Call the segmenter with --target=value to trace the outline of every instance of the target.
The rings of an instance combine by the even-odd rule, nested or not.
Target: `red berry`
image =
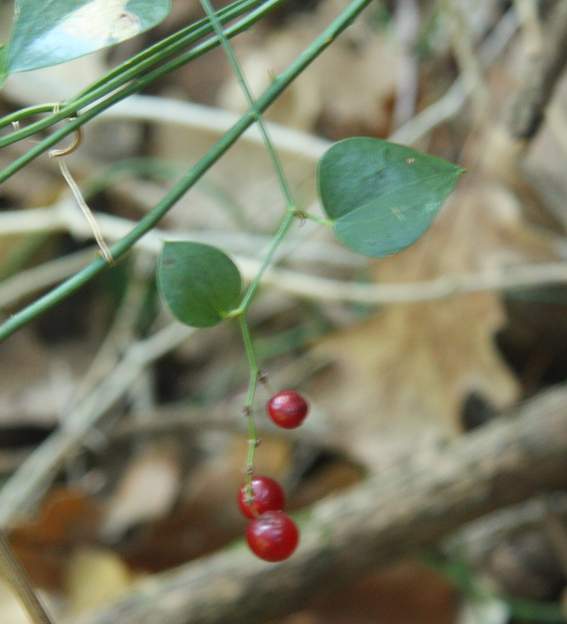
[[[282,561],[290,557],[297,547],[299,540],[299,532],[293,520],[282,511],[269,511],[256,518],[249,523],[246,534],[249,546],[254,554],[265,561],[274,562]]]
[[[280,427],[287,429],[291,429],[300,426],[307,415],[308,411],[308,404],[301,394],[293,390],[282,390],[272,396],[267,405],[267,409],[270,416],[274,423]]]
[[[268,511],[280,511],[284,509],[285,503],[285,495],[283,490],[279,483],[269,477],[261,476],[257,476],[252,479],[253,502],[250,505],[246,500],[246,485],[239,490],[238,497],[238,502],[241,512],[248,518],[252,519]]]

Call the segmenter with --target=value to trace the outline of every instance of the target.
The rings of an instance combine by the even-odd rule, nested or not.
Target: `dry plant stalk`
[[[19,600],[22,605],[29,616],[32,624],[55,624],[52,620],[38,598],[24,569],[16,559],[3,532],[0,530],[0,573]]]
[[[56,158],[61,173],[89,225],[96,242],[104,258],[108,264],[113,264],[113,257],[110,249],[106,242],[94,215],[84,198],[78,185],[72,175],[64,159],[68,155],[74,152],[80,145],[82,141],[82,129],[79,127],[75,132],[73,141],[70,145],[64,148],[50,150],[48,154],[50,158]],[[56,106],[54,112],[58,112],[59,106]]]

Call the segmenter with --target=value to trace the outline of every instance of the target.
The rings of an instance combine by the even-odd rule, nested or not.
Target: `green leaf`
[[[429,227],[464,170],[444,160],[417,151],[407,147],[374,138],[355,137],[336,143],[323,155],[318,168],[318,178],[319,190],[324,209],[331,220],[337,237],[343,244],[357,252],[370,257],[381,257],[397,253],[415,242]]]
[[[128,39],[154,26],[166,17],[171,7],[171,0],[16,0],[14,17],[6,62],[6,73],[26,71],[63,63]]]
[[[242,285],[241,276],[236,266],[228,256],[216,248],[205,244],[184,242],[166,242],[160,256],[158,268],[158,282],[161,294],[175,317],[185,324],[196,327],[207,327],[215,325],[227,317],[228,313],[237,308],[239,304]]]

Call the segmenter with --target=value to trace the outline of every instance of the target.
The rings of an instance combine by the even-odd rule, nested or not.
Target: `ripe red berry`
[[[299,532],[293,520],[282,511],[269,511],[256,518],[249,523],[246,534],[249,546],[254,554],[265,561],[274,562],[282,561],[290,557],[297,547],[299,540]]]
[[[248,518],[252,519],[268,511],[280,511],[284,509],[285,503],[285,495],[283,490],[279,483],[269,477],[261,476],[257,476],[252,479],[253,504],[247,503],[246,485],[239,490],[238,497],[238,502],[241,512]]]
[[[267,409],[270,416],[274,423],[280,427],[290,429],[300,426],[307,415],[308,411],[308,404],[301,394],[293,390],[282,390],[272,396],[267,405]]]

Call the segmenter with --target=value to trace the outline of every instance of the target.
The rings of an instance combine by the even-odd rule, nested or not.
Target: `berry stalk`
[[[254,463],[256,447],[259,445],[253,408],[253,404],[257,388],[259,373],[259,368],[256,355],[246,317],[243,313],[238,319],[241,331],[250,373],[248,388],[244,406],[243,413],[247,417],[248,437],[248,445],[245,470],[246,474],[245,486],[246,490],[246,497],[250,505],[253,501],[252,479],[254,472]]]

